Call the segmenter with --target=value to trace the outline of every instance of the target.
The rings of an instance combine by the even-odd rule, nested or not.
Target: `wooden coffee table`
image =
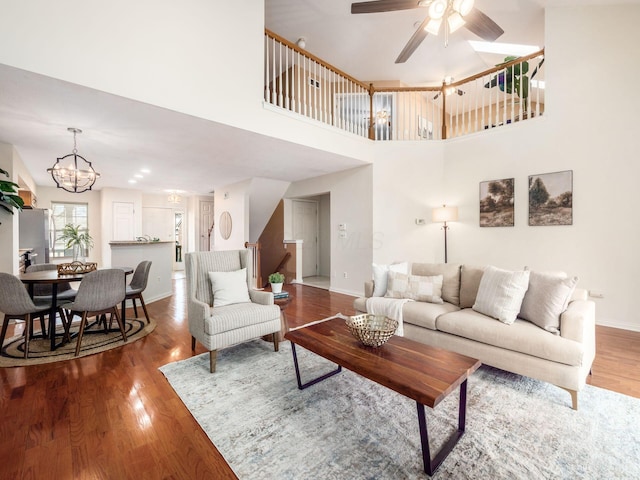
[[[465,429],[467,378],[481,365],[480,361],[463,355],[419,343],[402,337],[394,336],[380,348],[365,347],[352,336],[342,318],[336,318],[287,332],[284,338],[292,342],[292,351],[297,381],[299,389],[304,389],[340,372],[343,367],[416,401],[424,467],[424,471],[429,475],[433,475],[442,462],[454,447],[463,434]],[[460,387],[458,428],[435,455],[431,458],[424,405],[434,409],[449,393]],[[337,364],[339,368],[302,384],[296,351],[296,344]]]

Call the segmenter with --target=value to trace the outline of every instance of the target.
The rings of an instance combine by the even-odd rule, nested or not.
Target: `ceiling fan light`
[[[442,19],[435,19],[431,18],[430,20],[424,28],[424,30],[431,34],[436,35],[437,37],[442,21]]]
[[[473,8],[474,4],[474,0],[454,0],[453,5],[453,9],[461,15],[465,16],[469,14]]]
[[[446,0],[434,0],[431,4],[429,8],[429,16],[433,19],[441,19],[444,15],[447,9],[448,5]]]
[[[455,12],[452,12],[447,19],[449,29],[449,33],[453,33],[461,27],[466,23],[465,21],[459,13]]]

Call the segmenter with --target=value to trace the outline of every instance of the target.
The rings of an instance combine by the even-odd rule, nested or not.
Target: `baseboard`
[[[161,294],[154,297],[150,297],[148,298],[143,294],[143,298],[145,302],[146,306],[156,301],[173,296],[173,292],[169,292],[167,293]],[[133,305],[131,300],[127,300],[126,303],[126,308],[133,308]],[[139,298],[136,302],[137,305],[140,306],[140,303]]]
[[[362,293],[351,291],[333,288],[332,287],[328,289],[330,292],[343,294],[355,297],[358,297],[362,296]]]
[[[634,324],[622,322],[606,319],[598,319],[596,325],[626,330],[640,332],[640,324]]]

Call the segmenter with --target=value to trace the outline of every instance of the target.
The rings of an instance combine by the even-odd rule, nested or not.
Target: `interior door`
[[[293,231],[295,239],[299,239],[303,240],[302,249],[302,277],[318,275],[318,204],[316,201],[296,200],[292,200],[293,218]]]
[[[214,201],[202,200],[199,203],[199,215],[200,219],[199,226],[200,234],[199,251],[207,251],[211,250],[213,237],[214,213]]]
[[[112,240],[134,240],[134,204],[131,202],[113,202],[113,236]]]

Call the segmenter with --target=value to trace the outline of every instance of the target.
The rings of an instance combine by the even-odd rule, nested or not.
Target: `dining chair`
[[[68,321],[69,325],[74,315],[82,316],[75,351],[75,357],[79,354],[83,336],[88,318],[94,316],[98,317],[103,315],[110,314],[112,319],[114,315],[119,325],[123,340],[127,341],[125,327],[117,309],[125,298],[125,272],[121,269],[104,269],[90,272],[83,277],[74,301],[64,307],[71,312]]]
[[[0,272],[0,312],[4,313],[4,319],[2,329],[0,335],[0,349],[4,341],[10,319],[25,320],[25,335],[24,358],[28,358],[29,348],[29,342],[31,338],[33,329],[33,318],[40,317],[41,326],[43,334],[45,334],[44,317],[50,310],[50,303],[34,303],[23,283],[15,276],[4,272]]]
[[[58,304],[68,301],[72,301],[77,293],[77,290],[72,288],[70,282],[58,283],[57,292],[57,298]],[[34,298],[37,301],[44,300],[42,301],[50,300],[52,295],[52,286],[49,284],[35,284],[33,292]],[[26,273],[33,272],[57,270],[57,264],[46,263],[44,264],[33,264],[26,268]]]
[[[147,286],[149,274],[152,262],[150,261],[141,261],[136,268],[130,283],[126,288],[126,295],[125,300],[131,300],[133,305],[135,317],[138,317],[136,302],[136,299],[139,299],[143,309],[148,324],[150,320],[142,294]]]

